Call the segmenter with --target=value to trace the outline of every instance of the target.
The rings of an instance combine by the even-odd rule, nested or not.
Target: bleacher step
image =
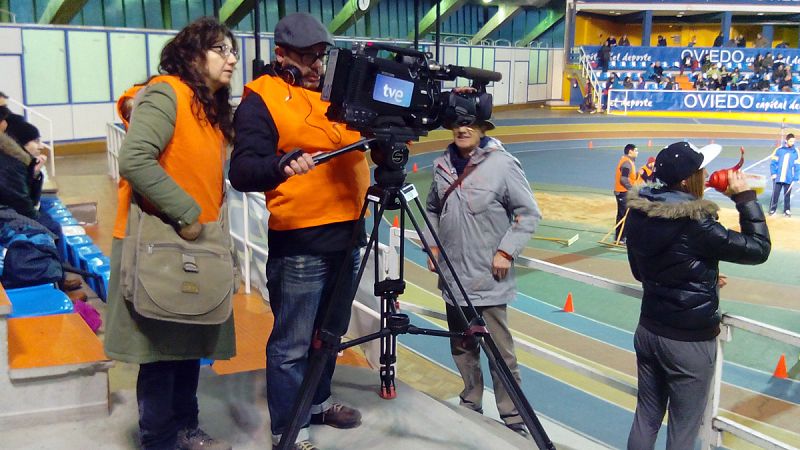
[[[79,372],[107,370],[112,364],[103,351],[102,344],[77,313],[8,319],[9,365],[9,375],[12,380],[39,377],[51,377]]]

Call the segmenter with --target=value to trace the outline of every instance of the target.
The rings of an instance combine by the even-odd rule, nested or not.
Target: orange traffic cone
[[[416,173],[418,171],[418,167],[417,163],[414,163],[412,167],[412,172]]]
[[[652,140],[650,139],[649,138],[647,146],[650,147],[652,147]]]
[[[593,149],[593,142],[591,141],[589,141],[588,146],[589,149]]]
[[[571,313],[574,312],[573,300],[571,291],[569,292],[567,296],[565,304],[563,308],[563,312]]]
[[[776,367],[773,376],[777,378],[781,378],[784,379],[788,378],[787,368],[786,365],[785,354],[782,354]]]
[[[399,228],[399,219],[395,214],[392,226],[395,228]]]

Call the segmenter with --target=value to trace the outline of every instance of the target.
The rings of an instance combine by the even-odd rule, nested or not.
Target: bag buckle
[[[183,270],[190,273],[200,273],[196,262],[196,258],[192,255],[182,254]]]

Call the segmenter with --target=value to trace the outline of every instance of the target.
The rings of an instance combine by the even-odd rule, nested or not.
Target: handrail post
[[[715,341],[716,347],[716,355],[712,380],[712,385],[706,401],[706,406],[701,425],[700,435],[701,445],[701,450],[711,450],[722,445],[722,439],[721,432],[714,430],[713,421],[719,414],[719,402],[721,393],[722,375],[722,369],[724,361],[724,343],[730,341],[732,337],[732,329],[729,325],[720,324],[720,333]]]
[[[250,247],[249,216],[249,198],[247,193],[242,193],[243,208],[243,238],[244,260],[244,268],[245,294],[251,294],[251,267],[250,269],[252,253]]]

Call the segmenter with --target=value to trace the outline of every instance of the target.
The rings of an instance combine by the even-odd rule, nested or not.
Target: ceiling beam
[[[426,35],[435,28],[436,16],[436,6],[435,3],[428,12],[422,18],[419,25],[419,37]],[[440,20],[443,21],[467,2],[465,0],[440,0]],[[408,37],[409,41],[414,39],[414,33],[413,31],[409,33]]]
[[[85,5],[89,0],[50,0],[47,5],[38,23],[43,24],[69,24],[72,20]]]
[[[336,15],[331,22],[328,27],[331,34],[336,35],[344,34],[347,30],[373,8],[380,0],[376,0],[368,1],[366,9],[363,10],[358,6],[359,0],[349,0]]]
[[[565,17],[565,11],[562,9],[558,10],[550,9],[548,7],[546,16],[542,19],[540,15],[540,23],[524,36],[521,40],[526,46],[553,27],[557,23]]]
[[[474,45],[479,43],[495,30],[501,27],[515,16],[515,15],[523,10],[520,6],[504,4],[499,4],[497,11],[473,37],[470,43]]]
[[[255,6],[255,0],[226,0],[219,9],[219,18],[220,22],[232,27],[237,25],[242,20],[252,11]]]

